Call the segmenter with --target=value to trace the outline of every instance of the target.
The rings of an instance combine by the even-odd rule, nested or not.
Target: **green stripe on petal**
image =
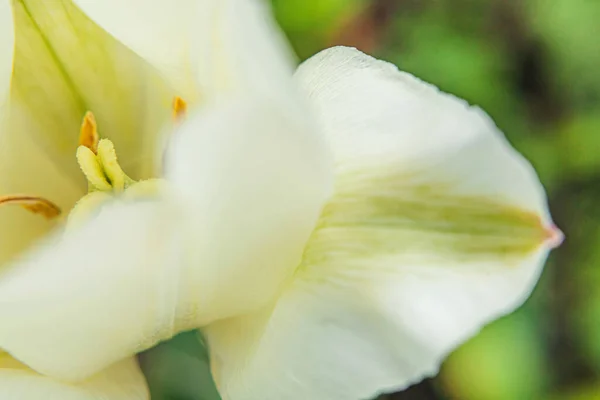
[[[305,253],[305,264],[313,264],[327,262],[329,258],[360,259],[389,256],[403,253],[407,258],[418,253],[423,262],[433,257],[451,257],[455,259],[498,257],[517,260],[539,247],[548,236],[540,218],[536,213],[521,209],[490,198],[452,194],[444,185],[436,186],[429,184],[411,184],[409,177],[396,174],[389,174],[365,180],[356,178],[360,185],[345,185],[337,190],[336,194],[324,209],[317,229],[314,233]]]

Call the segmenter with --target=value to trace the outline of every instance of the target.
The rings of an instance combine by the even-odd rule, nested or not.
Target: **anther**
[[[175,121],[179,121],[186,117],[187,111],[187,104],[184,100],[177,96],[173,99],[172,109],[173,111],[173,118]]]
[[[82,123],[80,131],[79,141],[79,145],[84,146],[88,148],[96,155],[98,146],[99,138],[96,121],[93,113],[88,111],[85,116]]]
[[[0,196],[0,205],[7,204],[13,204],[18,205],[27,210],[33,213],[41,215],[48,219],[52,219],[57,217],[61,214],[61,210],[57,205],[50,201],[41,197],[22,195],[10,195],[6,196]]]

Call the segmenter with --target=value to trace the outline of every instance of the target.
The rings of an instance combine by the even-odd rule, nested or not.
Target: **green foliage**
[[[168,342],[159,345],[139,356],[142,369],[147,378],[152,396],[152,400],[221,400],[211,377],[207,350],[198,332],[188,332],[179,335]]]
[[[465,400],[484,400],[529,399],[540,398],[545,389],[547,372],[545,365],[544,350],[534,323],[527,312],[521,311],[508,318],[503,319],[484,329],[482,333],[454,353],[444,366],[443,385],[453,398]]]
[[[304,59],[327,47],[332,34],[338,30],[343,22],[354,14],[362,6],[369,0],[272,0],[274,12],[277,19],[287,34],[289,39],[299,56]]]
[[[590,111],[584,111],[566,119],[558,131],[559,137],[559,142],[555,145],[563,150],[561,156],[563,160],[563,166],[569,169],[564,173],[566,174],[580,178],[592,178],[600,169],[600,158],[598,152],[600,148],[600,108]]]
[[[600,2],[592,0],[529,0],[525,3],[526,17],[532,29],[551,52],[553,67],[556,73],[556,83],[560,86],[561,92],[568,96],[577,106],[582,105],[592,97],[598,100],[598,89],[600,85],[600,45],[597,39],[600,19]]]

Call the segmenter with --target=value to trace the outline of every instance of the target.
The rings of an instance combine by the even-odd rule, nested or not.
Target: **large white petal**
[[[507,311],[521,302],[536,280],[547,252],[541,250],[519,264],[495,270],[483,266],[479,270],[463,271],[459,267],[416,265],[399,268],[378,263],[360,268],[345,269],[301,275],[281,297],[273,308],[265,308],[262,312],[212,324],[205,331],[211,353],[211,363],[216,383],[224,400],[276,400],[280,399],[359,400],[375,398],[377,394],[401,390],[427,376],[435,375],[442,360],[451,350],[477,331],[484,322]]]
[[[543,189],[529,163],[512,148],[490,118],[479,108],[469,106],[466,102],[451,95],[442,93],[435,87],[419,80],[410,74],[400,71],[392,64],[375,59],[351,48],[337,47],[321,52],[306,62],[297,70],[296,79],[313,104],[332,147],[338,172],[358,170],[363,174],[379,173],[376,169],[408,176],[417,172],[429,173],[428,169],[438,166],[433,172],[445,171],[444,179],[456,184],[455,190],[465,194],[485,195],[491,197],[501,196],[498,200],[541,214],[547,219],[546,200]],[[439,177],[427,177],[420,180],[439,180]]]
[[[182,0],[172,1],[158,0],[150,2],[143,0],[124,1],[114,0],[75,0],[76,4],[88,15],[105,29],[151,63],[176,86],[185,98],[191,101],[212,99],[238,91],[255,90],[283,93],[293,69],[293,58],[281,33],[272,20],[265,0]]]
[[[194,66],[192,62],[191,46],[192,32],[198,4],[207,1],[187,0],[164,1],[160,0],[151,2],[143,0],[130,0],[125,2],[117,0],[72,0],[76,5],[91,19],[122,43],[144,58],[170,81],[179,94],[189,101],[197,97],[198,89],[194,77]]]
[[[14,400],[101,400],[105,399],[116,400],[146,400],[150,398],[144,378],[134,358],[130,358],[116,364],[94,376],[82,382],[75,384],[70,384],[58,381],[46,376],[40,375],[6,354],[0,354],[0,398]]]
[[[175,135],[173,149],[168,153],[167,176],[177,196],[183,200],[179,207],[187,214],[188,245],[196,251],[187,253],[187,264],[191,269],[186,272],[186,288],[182,294],[195,301],[190,307],[201,308],[198,323],[203,324],[262,306],[279,292],[283,283],[290,278],[299,262],[305,245],[331,189],[331,165],[324,143],[308,121],[308,116],[280,104],[250,99],[241,99],[206,110],[190,121]]]
[[[34,0],[11,1],[14,14],[15,46],[14,69],[11,92],[11,135],[28,135],[54,159],[63,172],[84,186],[78,166],[73,160],[82,119],[87,111],[94,112],[100,128],[100,134],[114,141],[127,172],[135,177],[152,173],[155,139],[162,123],[171,117],[170,102],[174,94],[147,63],[91,21],[69,0],[42,1]]]
[[[283,101],[291,96],[291,88],[290,79],[297,64],[292,52],[279,28],[272,17],[267,0],[204,0],[196,21],[198,29],[193,32],[200,41],[193,46],[198,49],[198,80],[209,95],[221,96],[221,93],[252,91],[267,95]]]
[[[320,53],[301,68],[297,78],[312,101],[335,154],[336,165],[335,189],[305,250],[303,261],[290,286],[273,306],[260,313],[217,323],[206,330],[218,385],[225,399],[365,399],[385,391],[398,390],[435,373],[444,357],[486,323],[513,310],[525,300],[536,283],[550,247],[560,241],[560,234],[550,223],[543,189],[530,165],[513,150],[485,113],[412,77],[355,50],[339,48]]]
[[[100,209],[98,215],[82,228],[56,234],[48,239],[34,251],[29,252],[0,275],[0,347],[38,372],[63,380],[79,380],[87,378],[115,362],[151,346],[173,334],[178,287],[182,278],[178,267],[181,255],[177,213],[157,201],[138,203],[118,202]]]

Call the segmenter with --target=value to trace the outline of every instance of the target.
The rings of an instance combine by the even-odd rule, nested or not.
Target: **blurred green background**
[[[527,303],[515,313],[485,328],[481,334],[459,349],[444,364],[441,374],[404,392],[385,396],[384,400],[439,400],[444,399],[479,400],[600,400],[600,289],[600,206],[600,83],[600,0],[273,0],[276,15],[301,59],[306,59],[318,51],[335,44],[351,45],[396,64],[402,69],[486,109],[517,149],[531,159],[548,191],[553,216],[568,238],[564,245],[552,254],[539,285]],[[150,379],[154,400],[217,399],[209,379],[204,349],[194,334],[188,333],[141,356],[143,366]],[[206,381],[198,380],[197,370],[205,371]],[[183,350],[196,347],[196,358]]]

